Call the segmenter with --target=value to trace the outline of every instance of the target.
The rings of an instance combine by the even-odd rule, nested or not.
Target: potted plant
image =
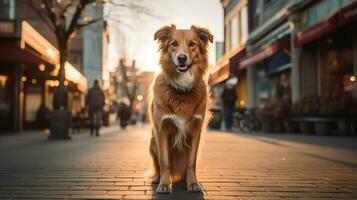
[[[334,98],[326,96],[322,97],[318,97],[318,108],[315,116],[317,119],[314,123],[314,127],[316,135],[328,135],[330,132],[331,126],[331,122],[328,118],[334,117],[334,113],[336,112],[336,102]]]
[[[356,102],[357,100],[350,96],[342,96],[344,97],[340,98],[336,105],[338,109],[337,110],[337,114],[339,117],[337,124],[338,134],[344,136],[351,135],[352,131],[352,127],[353,119],[357,119],[357,104]]]
[[[263,132],[271,133],[276,132],[282,132],[283,130],[283,126],[281,121],[281,117],[279,115],[282,109],[281,108],[280,103],[276,101],[276,102],[273,103],[264,107],[264,108],[257,111],[257,116],[261,125],[261,127]]]
[[[313,134],[314,132],[314,128],[313,123],[307,120],[304,119],[315,115],[318,109],[318,103],[319,105],[318,97],[314,95],[310,95],[302,98],[297,102],[295,104],[293,108],[295,117],[296,116],[298,116],[298,120],[300,132],[303,134]]]
[[[266,108],[261,109],[257,110],[257,117],[261,125],[261,128],[262,132],[268,133],[272,133],[274,130],[275,117],[273,113],[268,109]]]

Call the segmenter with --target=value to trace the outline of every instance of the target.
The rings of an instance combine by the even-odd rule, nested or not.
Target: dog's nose
[[[185,54],[182,54],[178,55],[177,59],[180,64],[185,64],[187,60],[187,56]]]

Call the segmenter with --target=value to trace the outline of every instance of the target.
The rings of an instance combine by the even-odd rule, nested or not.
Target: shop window
[[[2,119],[2,116],[8,114],[6,113],[10,112],[11,107],[10,106],[10,101],[9,96],[10,98],[9,91],[9,87],[8,76],[4,75],[0,75],[0,119]]]
[[[345,41],[337,40],[333,38],[328,38],[322,42],[319,55],[320,63],[320,92],[322,96],[339,97],[348,95],[353,95],[355,88],[354,84],[355,78],[353,71],[353,50],[352,41]]]
[[[274,55],[267,59],[263,61],[265,67],[266,66],[268,69],[268,74],[271,75],[272,75],[286,69],[287,66],[291,66],[291,59],[290,55],[287,54],[287,52],[281,49],[279,49]]]
[[[0,0],[0,19],[4,19],[5,17],[5,19],[9,18],[9,9],[10,3],[9,1],[11,0]]]
[[[233,49],[237,47],[238,45],[238,18],[236,15],[235,18],[234,16],[230,22],[230,49]]]
[[[9,130],[11,129],[12,111],[12,105],[13,100],[11,91],[14,91],[13,86],[10,82],[9,76],[4,74],[0,74],[0,133],[2,129],[3,130]]]
[[[290,100],[291,98],[291,81],[290,70],[286,70],[282,72],[281,72],[270,77],[270,103],[278,101],[278,102],[284,99],[286,99]]]
[[[25,109],[26,107],[25,114],[25,121],[28,122],[35,122],[36,120],[36,113],[37,113],[39,108],[41,104],[42,98],[41,94],[31,93],[26,95]]]
[[[262,108],[263,107],[269,103],[270,88],[269,81],[267,73],[267,68],[266,68],[261,64],[257,64],[259,65],[256,70],[255,77],[256,82],[255,83],[255,90],[256,104],[257,106]]]

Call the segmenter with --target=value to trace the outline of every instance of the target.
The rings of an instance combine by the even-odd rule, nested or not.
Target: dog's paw
[[[171,191],[171,185],[169,184],[161,184],[157,187],[156,192],[161,194],[170,193]]]
[[[159,176],[155,176],[151,181],[152,184],[158,184],[160,180],[160,176],[158,175]]]
[[[190,192],[201,192],[202,190],[201,186],[197,183],[192,183],[187,185],[187,190]]]

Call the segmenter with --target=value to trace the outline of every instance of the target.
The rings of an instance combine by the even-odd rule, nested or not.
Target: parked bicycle
[[[239,130],[240,131],[250,133],[255,132],[260,130],[260,126],[259,121],[256,116],[254,109],[236,109],[234,113],[233,114],[233,127]]]

